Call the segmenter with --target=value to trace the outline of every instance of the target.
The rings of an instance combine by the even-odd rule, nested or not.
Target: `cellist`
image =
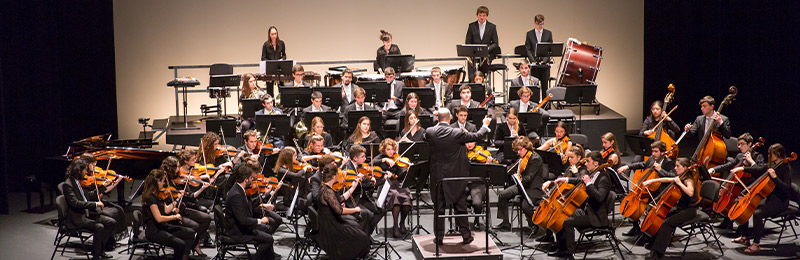
[[[663,258],[666,248],[670,245],[674,231],[679,226],[695,217],[697,213],[697,202],[699,195],[699,185],[694,181],[698,179],[696,170],[690,168],[691,164],[689,158],[678,158],[674,170],[670,171],[672,177],[665,177],[648,180],[642,184],[647,185],[658,182],[661,183],[667,183],[674,182],[679,188],[682,194],[679,200],[662,223],[660,228],[655,236],[651,237],[645,247],[651,251],[645,259],[659,259]],[[691,171],[683,176],[679,176],[688,170]]]
[[[582,171],[586,172],[585,166],[580,163],[584,157],[584,151],[582,147],[578,144],[571,147],[566,153],[568,165],[565,170],[560,176],[556,176],[555,178],[566,177],[572,177],[579,176],[578,173]],[[536,240],[539,242],[555,242],[554,234],[551,229],[546,229],[545,235]],[[542,184],[542,190],[546,191],[553,182],[551,179]],[[552,247],[550,251],[555,250],[555,247]]]
[[[727,172],[729,173],[721,176],[721,178],[727,178],[731,174],[735,174],[739,172],[743,172],[752,173],[765,165],[766,161],[763,155],[754,150],[751,151],[751,146],[753,145],[754,139],[750,133],[744,133],[737,138],[737,146],[740,151],[733,161],[729,161],[721,165],[708,169],[709,174],[714,174],[716,171],[722,173]],[[715,227],[722,229],[728,229],[732,228],[732,221],[728,218],[726,214],[723,214],[724,218],[721,224]],[[744,185],[750,185],[756,176],[749,175],[747,176],[742,176],[741,180]],[[741,166],[733,168],[737,165],[741,165]]]
[[[586,191],[588,198],[582,209],[578,209],[569,217],[564,221],[563,226],[560,231],[556,233],[556,244],[557,250],[553,253],[548,253],[548,256],[566,257],[572,259],[576,248],[575,237],[575,229],[579,229],[589,227],[601,227],[609,225],[608,215],[612,212],[608,211],[607,198],[612,186],[610,179],[605,170],[599,167],[602,160],[602,154],[596,150],[587,154],[587,158],[585,163],[586,171],[581,171],[579,176],[570,178],[562,177],[555,180],[555,184],[561,184],[567,182],[575,184],[581,181],[586,185]]]
[[[651,103],[650,108],[651,115],[645,118],[643,122],[640,130],[639,135],[649,136],[649,135],[653,134],[653,128],[666,116],[666,118],[663,123],[667,134],[674,140],[675,136],[680,130],[679,126],[669,117],[663,109],[664,104],[662,100],[656,100]],[[639,162],[643,161],[643,157],[638,155],[634,157],[633,162]]]
[[[518,136],[512,143],[512,149],[517,152],[520,158],[515,174],[519,173],[522,186],[513,185],[498,193],[498,205],[497,218],[503,221],[495,228],[499,230],[510,230],[511,226],[508,216],[508,202],[517,195],[521,194],[521,188],[525,191],[533,204],[529,205],[527,202],[521,203],[522,210],[525,214],[528,223],[532,228],[533,205],[538,205],[545,193],[539,188],[545,180],[543,165],[543,159],[534,151],[534,146],[528,137],[524,136]],[[523,201],[525,200],[523,195]]]
[[[651,144],[651,155],[647,161],[643,162],[635,162],[628,165],[622,166],[618,169],[618,173],[622,173],[629,170],[644,170],[652,168],[657,172],[657,176],[654,178],[663,177],[672,177],[677,176],[671,172],[675,167],[675,162],[666,156],[666,144],[661,141],[656,141]],[[639,221],[635,221],[631,230],[622,234],[625,236],[637,236],[642,233],[640,230]],[[632,184],[638,183],[640,178],[633,178],[634,174],[629,174]]]
[[[700,107],[702,114],[695,119],[694,123],[685,125],[684,130],[695,136],[698,140],[702,140],[708,127],[712,126],[712,122],[715,122],[715,130],[719,131],[723,138],[730,138],[731,134],[730,123],[728,117],[715,112],[715,99],[710,96],[704,96],[699,102]]]
[[[779,142],[770,146],[768,150],[768,155],[769,159],[767,165],[762,165],[751,173],[757,175],[769,174],[767,175],[775,184],[775,188],[756,209],[752,216],[753,227],[751,231],[748,223],[739,226],[740,237],[732,240],[733,243],[743,244],[748,247],[743,251],[749,254],[753,254],[760,251],[760,240],[763,234],[764,228],[764,217],[769,216],[774,216],[787,209],[789,205],[789,201],[792,196],[796,195],[791,186],[791,178],[792,170],[789,164],[785,163],[773,169],[774,166],[782,162],[786,157],[786,153],[784,148]],[[751,245],[749,238],[754,239]]]

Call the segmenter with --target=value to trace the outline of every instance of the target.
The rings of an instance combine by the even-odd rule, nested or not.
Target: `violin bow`
[[[221,134],[220,139],[222,139],[223,143],[224,154],[225,154],[228,161],[228,162],[232,162],[230,156],[227,151],[227,144],[225,139],[224,130],[223,132],[223,128],[220,124],[220,132]]]
[[[263,137],[262,145],[260,147],[259,145],[258,152],[256,154],[260,155],[260,154],[262,150],[263,145],[265,144],[268,139],[268,133],[271,127],[272,122],[270,122],[267,129],[266,129],[265,133]],[[260,165],[260,162],[259,163]],[[263,166],[262,167],[263,169]]]
[[[678,106],[677,104],[676,106],[672,108],[670,112],[668,113],[662,118],[659,121],[656,126],[649,130],[654,131],[665,121],[665,119],[670,116],[669,115],[675,111]]]

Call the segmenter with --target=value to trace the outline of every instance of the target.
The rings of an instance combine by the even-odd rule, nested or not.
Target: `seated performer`
[[[468,108],[462,105],[458,105],[456,109],[453,109],[453,113],[457,115],[457,121],[449,125],[454,128],[459,128],[469,132],[477,132],[477,128],[473,123],[467,122],[468,112]]]
[[[399,167],[396,160],[392,158],[398,151],[398,145],[396,141],[387,137],[381,142],[379,155],[375,156],[372,161],[375,166],[381,167],[387,174],[382,176],[385,181],[383,185],[390,185],[390,189],[385,204],[385,208],[390,208],[392,212],[393,222],[393,232],[392,234],[394,238],[399,238],[408,232],[405,226],[406,219],[412,206],[411,202],[412,198],[410,189],[401,187],[407,173],[408,167],[404,168]]]
[[[764,218],[777,215],[788,208],[790,199],[794,199],[797,195],[791,186],[791,181],[792,171],[791,166],[787,163],[780,164],[786,157],[786,152],[783,146],[779,143],[775,143],[769,147],[768,152],[769,159],[767,165],[762,165],[752,173],[754,177],[766,174],[771,179],[775,186],[773,190],[756,209],[751,218],[752,222],[752,230],[750,227],[749,221],[739,226],[741,236],[731,241],[748,247],[743,251],[748,254],[754,254],[760,252],[760,241],[764,232]],[[751,245],[750,242],[751,237],[753,241]]]
[[[501,162],[505,162],[510,163],[508,159],[514,157],[509,155],[507,159],[503,154],[503,147],[505,144],[505,138],[509,137],[516,138],[520,136],[526,136],[525,131],[519,124],[518,117],[518,113],[515,108],[511,107],[508,111],[506,115],[506,122],[501,123],[496,126],[495,136],[494,140],[494,144],[499,150],[496,156],[497,160]]]
[[[618,172],[621,174],[629,170],[643,170],[647,171],[647,169],[653,168],[658,177],[675,177],[671,171],[675,168],[675,162],[668,157],[665,153],[666,145],[663,141],[656,141],[651,144],[651,155],[647,161],[643,162],[635,162],[628,165],[625,165],[618,168]],[[633,221],[633,227],[627,232],[622,234],[626,236],[637,236],[641,234],[640,230],[639,221]],[[634,184],[639,183],[639,179],[633,179],[628,182]],[[634,174],[629,174],[629,178],[633,178]]]
[[[469,84],[464,84],[459,88],[460,98],[459,100],[451,100],[447,107],[450,110],[452,114],[456,114],[456,109],[460,106],[464,106],[467,108],[479,108],[480,103],[476,101],[471,99],[471,89]]]
[[[251,73],[243,73],[242,76],[242,88],[241,86],[242,91],[239,99],[259,99],[265,94],[267,94],[265,90],[261,89],[258,85],[255,76]]]
[[[432,79],[430,83],[426,84],[426,88],[434,89],[435,103],[434,107],[428,108],[433,110],[431,113],[436,114],[435,108],[444,107],[449,104],[452,98],[452,90],[448,83],[442,80],[442,73],[440,67],[433,67],[431,71],[431,75]]]
[[[531,63],[538,62],[542,62],[546,63],[550,61],[550,57],[545,57],[539,58],[535,57],[535,50],[537,43],[553,42],[552,32],[549,30],[543,28],[544,24],[545,17],[541,14],[537,14],[534,18],[534,28],[526,33],[526,37],[525,46],[528,58]]]
[[[242,158],[249,157],[260,158],[260,153],[259,149],[273,149],[263,146],[259,148],[258,146],[259,140],[256,132],[252,130],[248,130],[242,134],[243,138],[243,145],[237,148],[238,153],[236,155],[234,161],[239,162]]]
[[[294,147],[287,146],[281,149],[273,169],[278,179],[284,183],[289,183],[296,187],[294,189],[287,186],[278,189],[276,196],[279,194],[284,196],[281,204],[278,204],[279,210],[284,210],[290,207],[296,188],[301,188],[311,174],[312,167],[310,165],[304,166],[298,170],[292,166],[296,163],[297,153]],[[301,205],[300,200],[306,199],[303,197],[298,197],[298,205]],[[301,204],[306,204],[303,200]]]
[[[380,141],[380,137],[371,129],[371,121],[368,117],[364,116],[360,118],[354,131],[348,138],[346,142],[348,144],[354,144],[377,143]]]
[[[413,92],[410,92],[405,99],[405,103],[404,108],[399,111],[398,117],[402,117],[411,112],[413,112],[419,116],[427,115],[431,115],[431,113],[425,109],[419,106],[419,95]]]
[[[517,109],[518,112],[530,112],[538,106],[537,102],[530,101],[533,91],[524,85],[516,92],[520,98],[519,100],[513,100],[509,102],[509,108],[513,107]],[[540,108],[536,112],[542,114],[542,118],[540,128],[535,132],[530,133],[529,133],[528,137],[531,138],[538,139],[539,134],[536,132],[540,132],[543,134],[550,117],[549,112],[542,108]]]
[[[293,81],[284,86],[293,87],[311,87],[311,84],[308,83],[303,80],[305,73],[304,68],[301,64],[296,64],[292,67],[292,71]]]
[[[540,86],[540,80],[534,76],[530,75],[530,66],[527,61],[523,60],[520,64],[518,69],[520,74],[521,75],[513,79],[512,78],[511,87],[534,86]]]
[[[191,168],[179,166],[180,162],[178,158],[174,156],[169,156],[163,160],[160,168],[166,175],[166,181],[169,186],[174,188],[182,193],[181,201],[178,205],[178,209],[177,213],[183,217],[178,225],[188,228],[197,232],[192,244],[186,246],[190,248],[201,257],[207,256],[202,251],[200,247],[200,242],[206,238],[209,226],[212,218],[209,214],[205,212],[206,208],[198,204],[196,197],[200,196],[203,191],[210,186],[210,182],[205,182],[201,183],[192,181],[192,179],[200,180],[191,176]],[[187,150],[181,150],[177,155],[183,157],[189,157],[188,161],[194,164],[196,157],[193,151]]]
[[[321,186],[318,202],[319,222],[320,231],[318,236],[315,240],[322,250],[332,259],[355,259],[366,256],[369,252],[370,248],[370,238],[355,220],[355,218],[346,216],[358,215],[364,212],[362,208],[353,206],[342,206],[342,200],[345,199],[338,195],[332,188],[336,181],[336,177],[338,170],[335,165],[329,164],[322,167],[322,182],[325,184]],[[345,192],[345,197],[349,196],[352,189]],[[358,182],[353,182],[353,188]]]
[[[318,135],[313,135],[309,140],[306,147],[303,151],[303,154],[301,160],[309,163],[314,167],[318,167],[318,161],[321,157],[325,155],[330,154],[330,150],[324,146],[324,141],[323,137]]]
[[[310,132],[304,137],[307,144],[311,137],[316,135],[322,137],[324,141],[323,147],[330,147],[334,146],[331,134],[327,133],[324,129],[324,122],[321,117],[314,117],[311,121]]]
[[[489,10],[486,6],[479,6],[476,11],[477,21],[470,23],[466,34],[465,44],[484,44],[488,46],[488,51],[490,55],[500,54],[500,51],[496,25],[487,21]],[[478,63],[479,70],[485,74],[487,74],[489,70],[489,64],[491,64],[491,57],[485,60],[473,58],[472,63]],[[468,72],[469,72],[469,78],[472,78],[475,72],[475,64],[470,64]]]
[[[408,113],[405,117],[404,127],[399,136],[399,142],[423,142],[424,129],[420,125],[417,113],[411,112],[413,113]]]
[[[569,140],[568,125],[562,121],[558,121],[554,129],[555,137],[548,140],[542,145],[536,149],[541,150],[548,150],[552,148],[557,154],[561,155],[562,159],[562,162],[566,163],[566,158],[564,154],[565,150],[566,151],[570,149],[568,148],[573,146],[573,142]]]
[[[261,101],[263,108],[254,112],[256,116],[261,115],[276,115],[283,114],[283,112],[280,108],[274,107],[274,100],[271,94],[264,93],[261,97]],[[245,132],[248,130],[253,129],[255,124],[254,119],[252,120],[242,120],[242,131]],[[274,136],[269,139],[275,138]],[[277,139],[283,142],[281,139]]]
[[[561,177],[568,178],[575,177],[579,176],[579,172],[586,172],[585,166],[580,163],[584,158],[584,150],[580,145],[576,145],[571,147],[566,153],[567,161],[567,167],[565,167],[565,171],[551,180],[545,181],[542,185],[542,190],[546,192],[552,183],[553,185],[553,180]],[[545,229],[546,232],[544,236],[536,240],[539,242],[555,242],[554,233],[549,229]],[[549,252],[554,252],[556,249],[554,245],[551,245]]]
[[[91,252],[93,259],[108,259],[113,257],[103,252],[113,250],[114,239],[113,238],[116,222],[113,218],[101,213],[106,205],[101,201],[88,201],[92,197],[98,198],[97,191],[90,192],[83,189],[80,182],[84,180],[89,172],[90,162],[86,159],[80,157],[72,161],[66,170],[66,180],[64,181],[63,194],[67,204],[66,219],[66,226],[72,228],[81,228],[90,230],[93,234],[92,247]]]
[[[478,83],[483,84],[485,79],[483,72],[477,71],[474,76],[472,82],[474,83]],[[488,93],[488,90],[487,91]]]
[[[567,178],[563,177],[556,179],[554,183],[559,184],[567,182],[577,185],[581,180],[585,185],[585,189],[588,196],[584,204],[583,208],[576,209],[572,215],[563,222],[563,226],[560,231],[556,233],[556,253],[547,255],[562,257],[571,258],[575,250],[575,229],[580,229],[590,227],[603,227],[609,225],[608,215],[613,212],[608,212],[607,198],[612,186],[610,179],[605,170],[600,168],[600,163],[602,159],[601,153],[596,151],[588,153],[585,165],[587,171],[581,171],[580,176]]]
[[[691,164],[690,159],[682,157],[677,159],[674,170],[669,171],[672,177],[664,177],[648,180],[643,183],[645,185],[656,183],[666,184],[673,183],[678,187],[681,192],[681,196],[679,200],[663,221],[655,236],[651,237],[645,247],[651,250],[645,259],[659,259],[663,258],[665,251],[672,241],[673,234],[676,228],[695,218],[697,214],[697,203],[699,199],[699,175],[695,169],[690,168]],[[682,175],[687,171],[689,171],[686,175]]]
[[[123,207],[115,203],[110,201],[110,197],[105,195],[109,194],[114,188],[120,184],[123,178],[118,176],[112,180],[107,176],[105,181],[102,182],[102,185],[98,184],[97,187],[101,196],[100,200],[105,205],[99,213],[112,218],[117,222],[114,228],[114,235],[108,239],[106,247],[109,248],[113,248],[117,246],[116,237],[121,237],[127,230],[127,222],[125,219],[125,212]],[[89,172],[86,176],[93,176],[101,171],[102,169],[96,166],[96,159],[91,153],[85,153],[79,156],[89,162]],[[94,184],[83,187],[84,191],[96,191]],[[87,197],[91,203],[98,201],[97,196]]]
[[[675,136],[680,130],[680,128],[670,117],[666,116],[666,112],[663,109],[664,102],[660,100],[656,100],[651,103],[650,108],[651,115],[645,118],[643,122],[640,130],[639,135],[649,136],[649,135],[653,134],[653,130],[660,121],[664,118],[664,122],[662,124],[663,128],[669,136],[671,138],[674,140]],[[633,161],[634,162],[639,162],[643,161],[643,157],[640,155],[635,155]]]
[[[612,168],[616,169],[620,166],[621,162],[619,154],[620,152],[614,133],[608,132],[601,136],[601,140],[603,148],[601,152],[603,156],[603,161],[613,160]]]
[[[322,179],[322,170],[316,170],[309,179],[309,188],[310,192],[307,196],[307,201],[312,202],[306,204],[310,206],[314,204],[315,208],[319,208],[318,202],[320,195],[320,191],[323,184]],[[318,164],[318,169],[323,169],[330,164],[338,168],[338,166],[335,162],[335,156],[328,154],[322,156],[317,160]]]
[[[379,39],[382,41],[383,45],[377,49],[377,54],[376,59],[373,65],[375,71],[380,73],[383,68],[387,68],[385,63],[386,59],[386,55],[392,54],[393,55],[398,55],[402,53],[397,45],[392,43],[392,35],[388,32],[384,30],[380,30],[380,34]]]
[[[360,174],[357,177],[357,184],[354,189],[349,190],[344,193],[345,205],[350,208],[361,207],[360,214],[361,218],[359,222],[362,228],[368,235],[371,234],[381,219],[382,212],[377,206],[375,202],[372,198],[376,183],[376,179],[370,179]],[[348,152],[350,159],[343,168],[344,171],[358,172],[358,170],[366,161],[366,149],[360,145],[352,145]]]
[[[483,201],[487,199],[485,198],[487,190],[485,184],[482,182],[473,181],[468,183],[467,188],[466,188],[469,195],[468,200],[468,204],[472,207],[475,214],[482,214],[485,207]],[[476,153],[480,153],[480,155],[486,157],[484,161],[478,160],[479,156],[476,154],[469,158],[471,163],[497,163],[491,156],[491,153],[482,146],[477,146],[477,142],[469,142],[464,144],[468,150],[468,156],[470,152]],[[471,228],[476,231],[481,231],[485,230],[484,224],[480,223],[480,217],[475,217]],[[477,130],[472,131],[466,131],[472,133],[477,132]],[[459,127],[454,127],[451,123],[451,127],[457,128]]]
[[[189,255],[195,242],[196,233],[191,229],[180,224],[184,220],[179,212],[176,204],[170,191],[162,187],[168,183],[166,173],[159,169],[153,169],[146,178],[143,184],[142,201],[142,208],[143,224],[146,238],[152,242],[173,248],[173,259],[189,259]]]
[[[225,219],[228,228],[225,231],[226,235],[237,241],[253,242],[257,244],[257,250],[252,259],[274,259],[273,238],[269,233],[262,231],[263,227],[258,227],[264,225],[270,225],[269,217],[253,218],[253,207],[246,195],[245,189],[259,173],[258,169],[254,169],[249,165],[245,164],[238,168],[232,177],[236,182],[226,195],[225,204]]]
[[[323,104],[322,103],[322,95],[319,91],[316,91],[312,92],[311,97],[312,105],[309,106],[305,108],[304,107],[302,111],[304,117],[306,113],[313,112],[324,112],[333,111],[331,108]]]
[[[371,104],[365,102],[365,90],[360,87],[355,87],[353,93],[355,97],[355,102],[348,105],[342,107],[340,117],[341,123],[341,127],[346,130],[348,126],[349,114],[352,111],[356,111],[375,110],[375,107]]]
[[[277,196],[277,191],[283,187],[284,182],[279,181],[278,185],[274,188],[268,184],[263,193],[257,192],[249,196],[248,196],[254,208],[253,217],[258,218],[267,217],[269,220],[267,225],[259,225],[257,228],[262,231],[266,232],[270,234],[274,234],[283,222],[282,217],[274,212],[275,207],[271,200],[272,196]],[[259,173],[262,172],[262,167],[260,163],[253,158],[246,158],[236,169],[246,165],[255,170]],[[246,190],[245,194],[247,194],[247,188],[252,188],[253,186],[258,184],[256,179],[252,179],[245,188]],[[257,175],[258,179],[262,176]]]
[[[709,174],[713,174],[719,172],[722,178],[728,178],[730,174],[737,174],[740,172],[744,172],[739,180],[745,185],[750,185],[757,176],[749,175],[752,173],[760,170],[761,167],[767,163],[763,155],[756,151],[751,149],[754,140],[751,134],[745,133],[738,137],[737,142],[737,146],[740,151],[740,153],[736,155],[735,159],[709,169],[708,170]],[[724,219],[716,228],[727,229],[732,228],[732,221],[724,214]]]
[[[352,70],[346,68],[342,73],[342,81],[332,87],[341,87],[342,91],[342,107],[348,105],[354,101],[354,91],[357,86],[356,84],[352,84],[353,74]]]
[[[508,206],[509,201],[517,195],[523,194],[519,190],[523,188],[533,204],[528,203],[526,197],[522,195],[523,202],[521,206],[529,226],[533,227],[532,219],[534,206],[538,206],[544,195],[543,190],[539,189],[545,181],[545,173],[543,169],[543,159],[534,151],[534,146],[526,136],[521,136],[516,138],[512,144],[512,147],[519,157],[520,161],[514,174],[518,174],[519,179],[516,181],[521,181],[522,188],[515,182],[515,184],[498,193],[498,207],[497,218],[503,220],[495,229],[511,231],[511,225],[509,221]]]
[[[389,84],[390,98],[380,106],[384,112],[393,112],[386,115],[391,117],[389,118],[394,118],[392,113],[398,110],[403,107],[403,102],[402,91],[407,86],[401,81],[396,80],[396,76],[395,69],[391,67],[387,67],[384,71],[385,80]]]

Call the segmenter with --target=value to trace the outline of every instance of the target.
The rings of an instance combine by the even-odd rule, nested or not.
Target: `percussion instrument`
[[[386,77],[382,74],[368,74],[364,73],[357,76],[356,77],[356,84],[358,84],[358,82],[368,81],[369,82],[384,82]]]
[[[464,66],[455,64],[447,64],[449,65],[444,65],[426,66],[417,68],[417,72],[418,71],[430,72],[433,67],[439,67],[442,72],[442,76],[451,87],[454,84],[460,83],[462,78],[464,74]]]
[[[210,98],[215,99],[222,98],[226,98],[230,97],[230,93],[228,91],[227,87],[208,87],[207,89]]]
[[[400,74],[400,78],[404,83],[408,87],[415,88],[419,88],[424,87],[427,83],[431,81],[430,72],[408,72]]]
[[[559,66],[559,69],[557,85],[572,85],[595,84],[596,79],[602,57],[603,48],[581,43],[576,39],[570,38],[564,51],[563,58]]]

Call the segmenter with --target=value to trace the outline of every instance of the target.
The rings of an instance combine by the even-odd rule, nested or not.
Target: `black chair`
[[[585,259],[589,250],[593,245],[603,243],[594,241],[593,238],[598,237],[605,237],[614,252],[619,252],[620,256],[623,260],[625,259],[620,247],[620,244],[630,252],[632,251],[620,243],[622,242],[616,237],[615,214],[611,214],[611,220],[607,226],[599,227],[590,227],[585,229],[579,230],[580,235],[577,243],[580,244],[585,236],[587,243],[591,243],[586,248],[583,259]],[[606,199],[606,204],[607,202],[609,212],[614,212],[615,200],[617,196],[614,191],[610,191]]]
[[[787,230],[787,224],[794,233],[795,239],[799,237],[794,227],[794,225],[799,225],[797,220],[800,215],[800,211],[797,201],[790,201],[790,204],[788,208],[782,212],[774,216],[764,218],[764,224],[768,221],[778,225],[781,229],[779,233],[779,237],[776,244],[780,244],[782,237],[784,231]],[[796,194],[800,194],[797,184],[792,183],[791,186],[795,193]],[[792,223],[796,223],[793,225]]]
[[[684,223],[679,228],[688,234],[686,238],[685,237],[686,242],[681,256],[683,257],[692,237],[696,237],[700,233],[703,237],[703,241],[694,244],[707,243],[711,242],[708,237],[714,238],[713,242],[716,242],[722,256],[724,256],[724,252],[719,241],[719,238],[716,234],[711,223],[709,215],[700,208],[698,208],[696,217]],[[707,199],[715,203],[718,201],[720,185],[718,182],[711,180],[707,180],[702,182],[699,190],[699,194],[702,199]]]
[[[60,246],[62,249],[60,254],[63,256],[66,248],[69,244],[70,238],[77,238],[80,242],[81,247],[85,248],[89,239],[93,237],[93,231],[83,228],[69,227],[66,222],[66,213],[68,209],[68,206],[64,195],[58,195],[55,200],[58,213],[57,223],[58,229],[54,243],[55,247],[51,256],[51,260],[53,259]],[[90,258],[89,250],[84,249],[83,253],[89,260]],[[61,243],[62,239],[66,237],[67,239],[62,245]],[[76,249],[74,253],[78,254],[80,252]]]
[[[318,245],[316,239],[319,234],[318,212],[312,207],[307,208],[307,217],[308,217],[305,230],[304,231],[304,235],[301,242],[301,252],[297,254],[299,255],[299,259],[303,259],[307,257],[311,259],[318,259],[323,252],[323,251]],[[315,253],[313,257],[310,254]]]
[[[133,218],[133,222],[127,248],[126,250],[129,254],[129,259],[132,259],[132,256],[136,255],[136,250],[141,248],[145,252],[137,255],[143,256],[151,256],[157,257],[161,256],[160,252],[166,255],[165,246],[155,243],[151,242],[146,238],[144,233],[142,229],[142,212],[139,210],[134,210],[132,214]]]
[[[215,239],[217,252],[218,252],[214,259],[225,259],[225,256],[229,254],[234,257],[238,257],[230,252],[232,251],[237,252],[246,252],[248,259],[252,258],[248,241],[238,241],[230,237],[225,234],[228,224],[225,219],[224,215],[224,211],[221,205],[215,205],[213,209],[213,214],[215,225]]]
[[[585,149],[587,144],[588,144],[588,138],[586,135],[582,134],[570,134],[569,136],[571,141],[574,143],[579,144]]]

